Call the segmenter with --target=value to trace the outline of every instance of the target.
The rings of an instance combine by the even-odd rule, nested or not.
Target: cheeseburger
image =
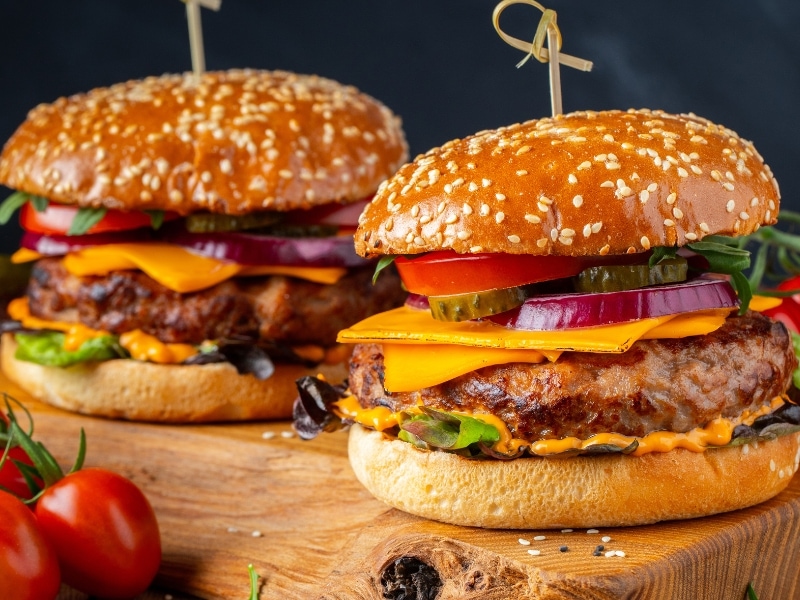
[[[372,286],[373,265],[355,254],[351,240],[360,211],[382,181],[406,160],[407,145],[398,118],[384,105],[355,89],[321,77],[279,72],[238,70],[201,75],[165,75],[94,90],[35,107],[6,144],[0,157],[0,183],[16,190],[0,207],[0,223],[19,213],[24,236],[15,262],[36,261],[25,297],[10,302],[2,343],[2,370],[25,390],[54,405],[89,414],[153,421],[211,421],[289,417],[298,376],[321,372],[334,382],[345,378],[348,347],[336,344],[337,331],[369,315],[403,303],[397,278]]]
[[[392,506],[420,516],[461,525],[500,528],[546,528],[632,525],[703,516],[749,506],[773,497],[788,485],[800,462],[800,409],[787,394],[797,362],[786,327],[756,312],[771,305],[767,298],[752,297],[745,277],[750,255],[737,244],[762,226],[776,223],[780,198],[775,179],[752,144],[727,129],[699,117],[644,110],[575,113],[523,123],[449,142],[414,159],[384,184],[361,216],[354,244],[359,255],[394,262],[409,295],[406,305],[368,318],[340,332],[339,341],[355,344],[347,389],[312,379],[301,379],[294,423],[305,438],[350,423],[349,457],[356,476],[374,496]]]

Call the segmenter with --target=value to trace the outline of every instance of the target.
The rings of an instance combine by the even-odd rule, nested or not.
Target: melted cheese
[[[716,418],[705,425],[684,433],[657,431],[642,437],[628,436],[616,433],[598,433],[586,439],[571,437],[530,441],[514,437],[507,425],[499,418],[493,415],[460,411],[449,411],[458,414],[467,415],[494,426],[500,434],[500,440],[494,444],[493,449],[504,454],[515,454],[521,447],[528,447],[531,453],[538,456],[553,456],[568,451],[585,449],[599,445],[611,445],[624,450],[636,440],[638,446],[630,455],[637,456],[652,453],[662,453],[681,448],[694,452],[701,452],[710,447],[723,446],[731,442],[733,429],[739,424],[752,425],[756,418],[773,412],[785,404],[783,397],[775,397],[767,404],[754,411],[746,411],[737,418]],[[345,418],[370,428],[381,431],[397,426],[400,421],[400,413],[393,413],[388,407],[362,408],[354,396],[349,395],[335,403],[335,412],[341,418]],[[405,409],[406,415],[418,412],[416,408]]]
[[[155,337],[138,329],[121,334],[119,340],[121,346],[127,350],[135,360],[152,362],[162,364],[178,364],[199,352],[193,345],[174,343],[163,343]]]
[[[10,317],[29,329],[44,329],[65,332],[65,338],[63,348],[68,351],[77,351],[86,340],[93,338],[113,335],[109,332],[90,328],[82,324],[41,319],[31,315],[27,298],[17,298],[10,302],[7,310]],[[120,344],[131,353],[132,358],[137,360],[155,362],[163,364],[178,364],[198,352],[195,347],[185,344],[170,344],[161,342],[156,338],[138,330],[120,335]]]
[[[139,269],[164,286],[179,293],[193,292],[213,286],[235,276],[278,274],[294,276],[320,283],[335,283],[346,273],[346,269],[340,268],[273,266],[247,266],[203,256],[176,245],[156,242],[142,242],[95,246],[67,254],[64,260],[64,267],[75,276],[104,275],[118,270]]]
[[[80,323],[76,323],[57,321],[52,321],[38,318],[30,314],[28,298],[18,298],[11,301],[8,306],[7,311],[12,319],[20,322],[25,328],[34,329],[48,329],[65,333],[63,348],[68,351],[77,351],[83,343],[89,339],[111,335],[109,332],[90,328]]]
[[[408,392],[435,385],[485,366],[515,362],[537,363],[546,360],[555,361],[563,350],[590,352],[623,352],[639,339],[674,338],[707,334],[720,327],[729,313],[729,309],[712,310],[591,328],[551,331],[529,331],[509,329],[487,321],[446,322],[433,319],[428,311],[402,307],[367,319],[339,333],[339,342],[380,342],[384,351],[385,387],[390,392]]]

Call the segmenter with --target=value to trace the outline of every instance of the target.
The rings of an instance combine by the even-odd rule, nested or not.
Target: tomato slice
[[[780,321],[791,331],[796,333],[800,333],[800,293],[782,298],[781,304],[774,308],[767,310],[762,313],[773,319]],[[800,290],[800,276],[795,276],[780,283],[777,289],[783,291]]]
[[[450,251],[437,251],[411,258],[399,256],[395,261],[399,274],[406,288],[410,292],[426,296],[449,295],[512,287],[573,276],[588,266],[597,262],[594,258],[562,256],[543,256],[494,253],[460,254]]]
[[[66,235],[80,207],[56,204],[51,202],[44,211],[40,212],[34,209],[30,202],[22,206],[20,213],[20,223],[23,229],[34,233]],[[89,229],[87,234],[128,230],[152,226],[151,216],[143,211],[124,211],[109,209],[100,221]],[[166,212],[164,220],[170,220],[180,217],[177,213]]]
[[[287,212],[285,222],[289,224],[299,224],[308,225],[312,224],[327,225],[334,225],[353,229],[357,227],[360,214],[372,198],[365,199],[346,204],[341,204],[336,202],[318,206],[307,210],[294,210]]]

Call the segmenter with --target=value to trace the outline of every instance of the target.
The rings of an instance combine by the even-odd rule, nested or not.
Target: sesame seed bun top
[[[517,124],[445,143],[403,166],[396,175],[383,184],[362,215],[355,238],[357,252],[363,256],[419,253],[450,248],[459,253],[495,252],[543,255],[599,255],[641,252],[658,245],[681,246],[710,234],[745,235],[777,220],[780,194],[772,173],[752,144],[728,129],[693,115],[675,115],[649,110],[581,112]]]
[[[407,146],[398,117],[379,102],[351,87],[324,78],[278,71],[235,70],[205,73],[198,83],[191,74],[161,76],[118,84],[36,106],[6,144],[0,159],[0,184],[66,204],[121,209],[166,209],[186,214],[199,211],[239,214],[261,209],[285,210],[309,207],[334,201],[354,201],[370,194],[407,159]]]

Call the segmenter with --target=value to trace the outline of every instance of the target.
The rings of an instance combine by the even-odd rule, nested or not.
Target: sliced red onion
[[[700,277],[683,283],[616,292],[569,294],[538,296],[530,297],[518,308],[486,318],[496,323],[514,329],[543,331],[597,326],[717,308],[737,308],[739,303],[735,292],[726,279]]]
[[[31,232],[24,232],[21,242],[22,247],[47,256],[60,256],[72,251],[78,251],[92,246],[132,242],[149,240],[153,238],[152,230],[142,229],[114,232],[108,232],[76,236],[48,235]]]
[[[271,236],[233,232],[207,233],[189,233],[176,228],[169,231],[164,231],[161,237],[163,241],[179,245],[192,250],[202,255],[246,265],[275,265],[329,267],[354,267],[367,265],[367,261],[356,254],[352,237],[348,236],[293,238]]]
[[[405,305],[410,308],[425,310],[429,310],[430,308],[429,302],[427,296],[411,293],[409,293],[405,301]]]

